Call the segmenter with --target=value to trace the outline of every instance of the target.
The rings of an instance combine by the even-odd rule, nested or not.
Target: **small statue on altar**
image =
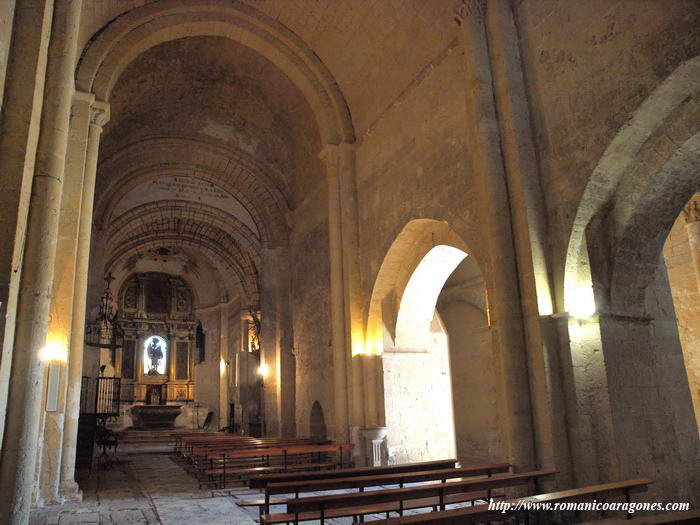
[[[159,339],[154,337],[148,347],[148,356],[151,362],[147,375],[159,375],[158,368],[160,364],[160,360],[164,358],[163,350],[160,343]]]

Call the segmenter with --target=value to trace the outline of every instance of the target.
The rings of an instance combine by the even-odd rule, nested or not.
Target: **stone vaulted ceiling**
[[[236,291],[256,302],[261,248],[287,244],[292,211],[323,189],[323,167],[318,156],[329,136],[318,118],[319,102],[310,102],[308,89],[302,94],[298,81],[244,42],[221,36],[200,36],[184,30],[136,53],[114,79],[109,98],[112,114],[101,141],[96,196],[96,226],[106,240],[100,244],[107,270],[123,268],[134,257],[159,248],[200,250],[219,271],[229,293]],[[371,130],[374,122],[401,97],[414,80],[415,71],[428,70],[432,61],[456,42],[451,22],[453,1],[405,1],[400,6],[367,0],[317,1],[249,0],[245,2],[215,0],[214,12],[241,5],[245,12],[277,24],[279,36],[290,30],[312,53],[305,60],[320,60],[332,84],[347,104],[358,141]],[[87,3],[81,26],[81,47],[85,48],[106,33],[124,22],[139,8],[196,9],[206,18],[208,2],[165,0],[103,0]],[[158,29],[158,14],[150,26],[148,15],[141,19],[142,39]],[[424,44],[408,46],[408,39]]]

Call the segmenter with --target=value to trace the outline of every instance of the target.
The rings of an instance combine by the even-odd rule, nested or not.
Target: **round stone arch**
[[[700,95],[700,55],[679,66],[641,105],[612,141],[598,163],[585,189],[574,220],[567,251],[564,276],[563,301],[565,310],[571,311],[584,302],[588,311],[594,310],[587,235],[592,233],[594,218],[605,214],[605,221],[600,221],[597,227],[607,229],[607,241],[611,249],[609,255],[612,261],[610,275],[606,276],[608,289],[602,296],[609,300],[611,308],[628,310],[633,302],[637,309],[643,301],[643,291],[651,280],[665,238],[683,206],[699,187],[698,160],[700,149],[700,120],[698,107]]]
[[[147,235],[152,231],[148,224],[154,221],[172,221],[173,225],[178,224],[181,229],[185,229],[188,224],[209,225],[231,237],[236,241],[235,247],[238,253],[244,254],[244,258],[253,262],[256,267],[260,265],[261,242],[248,227],[235,217],[217,208],[187,201],[166,200],[144,204],[131,209],[112,221],[106,229],[106,245],[108,251],[117,249],[121,243],[135,236]]]
[[[665,271],[658,272],[664,241],[686,202],[700,186],[700,55],[682,64],[653,91],[613,139],[596,166],[579,205],[569,243],[564,273],[563,303],[569,313],[568,328],[569,355],[565,359],[565,375],[569,375],[568,396],[576,408],[568,413],[570,427],[577,428],[576,436],[570,435],[578,485],[628,476],[649,475],[656,479],[651,496],[656,499],[693,498],[689,480],[695,475],[686,465],[692,464],[700,448],[678,333]],[[664,454],[657,457],[655,443],[663,442]]]
[[[259,285],[257,277],[257,269],[251,265],[240,266],[228,251],[228,250],[216,241],[197,234],[171,231],[137,238],[130,242],[122,244],[117,251],[113,252],[105,265],[105,273],[107,273],[132,256],[149,249],[166,248],[190,248],[198,250],[210,260],[221,276],[225,276],[224,282],[230,287],[229,291],[233,290],[238,292],[245,306],[257,307],[259,303]]]
[[[476,275],[484,291],[486,286],[482,270],[465,240],[445,221],[424,218],[411,220],[401,230],[390,245],[379,269],[370,299],[367,322],[368,332],[366,354],[381,354],[381,365],[365,368],[367,385],[375,385],[377,421],[388,428],[387,443],[389,456],[396,461],[416,461],[433,459],[432,452],[443,456],[457,453],[461,461],[472,461],[476,456],[474,442],[469,440],[475,435],[480,436],[479,453],[487,454],[493,449],[493,457],[502,457],[502,430],[497,415],[499,411],[499,394],[493,395],[499,384],[499,370],[493,359],[490,329],[486,325],[484,311],[479,309],[479,316],[484,320],[470,350],[477,359],[471,359],[462,352],[466,346],[448,344],[449,332],[437,307],[438,299],[447,281],[457,268],[467,276]],[[488,407],[490,417],[473,416],[464,400],[487,391],[494,404]],[[485,300],[468,293],[456,294],[449,300],[468,298],[475,308],[486,308]],[[491,368],[476,370],[469,364],[483,361],[491,361]],[[422,403],[414,406],[412,399],[424,399]],[[438,413],[441,419],[433,421],[431,416]],[[431,407],[429,398],[440,405]]]
[[[473,255],[466,242],[447,222],[433,219],[414,219],[406,224],[397,235],[387,251],[377,274],[367,309],[367,341],[370,353],[375,351],[382,352],[385,328],[392,339],[396,338],[396,324],[400,304],[409,281],[419,264],[435,246],[446,246],[459,250],[473,258]]]
[[[121,198],[138,186],[163,177],[176,176],[193,177],[213,184],[231,195],[240,202],[253,219],[258,230],[263,246],[287,245],[289,227],[286,221],[288,206],[284,193],[280,190],[269,175],[244,153],[212,144],[180,138],[160,137],[132,144],[100,162],[100,173],[106,174],[108,182],[98,190],[95,222],[98,228],[104,227]],[[190,157],[191,151],[197,151],[199,163],[193,163]],[[140,159],[136,165],[133,159]]]
[[[121,73],[136,56],[150,48],[167,41],[194,36],[214,36],[230,38],[258,52],[272,62],[293,81],[304,95],[314,113],[322,140],[327,144],[354,143],[355,137],[349,110],[340,89],[329,71],[309,46],[297,36],[281,24],[252,7],[223,0],[208,0],[189,4],[180,0],[164,0],[136,8],[115,19],[95,35],[83,52],[76,73],[77,88],[86,92],[94,93],[98,100],[108,102],[111,91]]]

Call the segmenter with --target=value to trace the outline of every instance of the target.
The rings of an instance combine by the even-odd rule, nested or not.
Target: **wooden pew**
[[[507,472],[511,464],[503,463],[444,469],[438,469],[418,471],[409,470],[385,472],[382,467],[369,467],[361,469],[354,469],[338,470],[326,473],[304,473],[303,479],[267,484],[264,499],[249,500],[244,502],[238,502],[239,506],[258,506],[260,515],[268,513],[271,505],[279,505],[286,504],[298,498],[300,493],[352,488],[356,488],[361,492],[368,487],[375,487],[387,485],[402,485],[409,483],[481,476]],[[294,498],[271,500],[271,495],[294,494]],[[410,467],[421,466],[440,462],[428,462],[406,465]],[[353,475],[340,476],[348,470],[361,471]],[[367,475],[367,468],[374,469],[374,473]],[[310,479],[313,474],[317,475]]]
[[[351,453],[355,444],[349,443],[347,444],[308,445],[294,445],[272,448],[240,450],[209,458],[209,468],[205,469],[204,473],[208,479],[213,481],[218,477],[218,488],[224,488],[228,478],[241,479],[246,476],[266,471],[287,471],[301,468],[306,470],[313,469],[328,468],[336,466],[343,467],[343,456],[346,451]],[[338,453],[338,461],[324,461],[321,456],[325,453]],[[200,477],[200,488],[203,482]]]
[[[273,474],[261,475],[250,478],[249,483],[250,488],[263,489],[270,483],[275,483],[299,481],[303,481],[317,479],[328,479],[357,476],[388,474],[403,472],[412,472],[451,468],[455,467],[457,463],[456,459],[441,460],[375,467],[360,467],[322,472],[305,472]]]
[[[648,516],[642,516],[629,519],[618,518],[593,521],[580,524],[581,525],[676,525],[694,525],[700,523],[700,508],[694,510],[671,512]]]
[[[490,509],[488,504],[451,510],[377,520],[369,522],[373,525],[461,525],[499,519],[501,520],[527,511],[515,508],[519,502],[528,503],[543,503],[584,502],[603,497],[610,498],[624,496],[628,503],[632,493],[645,492],[653,481],[647,478],[635,479],[612,483],[596,485],[515,499],[504,501],[511,505],[511,509],[505,512],[499,509]]]
[[[209,468],[213,468],[214,458],[218,458],[224,453],[245,450],[258,450],[293,445],[312,444],[316,444],[315,440],[308,441],[302,440],[274,439],[276,440],[268,440],[263,443],[256,441],[252,442],[248,441],[238,443],[229,441],[211,446],[209,442],[204,444],[200,443],[194,444],[190,443],[181,449],[181,457],[185,460],[184,467],[196,474],[199,471]]]
[[[260,440],[256,439],[226,439],[219,438],[211,440],[201,440],[193,441],[185,440],[181,446],[180,453],[184,458],[200,457],[212,452],[243,449],[258,448],[270,448],[283,445],[326,444],[331,443],[328,441],[321,441],[310,438],[281,438]]]
[[[323,496],[308,497],[288,500],[286,513],[264,514],[261,518],[261,523],[270,524],[318,520],[323,524],[326,518],[334,518],[394,511],[401,513],[408,508],[431,507],[438,507],[443,510],[447,504],[489,498],[494,489],[518,486],[531,483],[537,484],[538,480],[554,477],[556,470],[542,470],[533,472],[498,475],[447,482],[433,483],[409,487]]]

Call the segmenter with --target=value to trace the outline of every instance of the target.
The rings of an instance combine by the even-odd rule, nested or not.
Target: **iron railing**
[[[94,414],[100,417],[115,417],[119,415],[121,378],[105,377],[92,378],[85,376],[82,377],[81,400],[81,413]]]

